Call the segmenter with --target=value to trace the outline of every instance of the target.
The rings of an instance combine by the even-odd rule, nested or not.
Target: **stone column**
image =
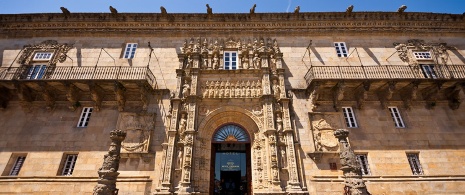
[[[362,178],[361,167],[357,160],[354,152],[351,148],[347,140],[348,134],[349,136],[349,131],[345,129],[337,129],[333,134],[338,138],[339,142],[340,152],[341,169],[344,175],[344,183],[346,188],[348,188],[351,195],[370,195],[366,188],[365,184]]]
[[[119,174],[118,171],[120,158],[121,142],[126,138],[126,132],[119,130],[114,130],[110,132],[110,136],[111,142],[108,154],[104,154],[104,161],[102,166],[98,172],[99,175],[98,184],[94,187],[93,192],[94,195],[118,195],[118,189],[116,188],[116,184],[117,178]]]
[[[283,107],[282,109],[283,111],[283,123],[284,135],[287,148],[287,160],[289,176],[288,186],[286,187],[286,191],[300,191],[302,190],[300,185],[297,167],[296,153],[294,145],[294,130],[292,129],[290,115],[289,106],[290,100],[286,98],[280,100]]]

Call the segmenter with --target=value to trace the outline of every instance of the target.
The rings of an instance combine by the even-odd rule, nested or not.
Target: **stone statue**
[[[250,14],[254,14],[255,12],[256,4],[254,4],[252,8],[250,10]]]
[[[181,116],[179,124],[179,128],[178,132],[181,138],[182,139],[183,139],[185,130],[186,130],[187,121],[186,118],[186,114],[183,113]]]
[[[278,85],[277,80],[273,80],[273,84],[272,88],[273,88],[274,95],[276,98],[280,98],[281,90],[280,86]]]
[[[118,13],[116,9],[114,7],[110,6],[109,8],[112,14],[117,14]]]
[[[242,62],[243,69],[249,69],[249,61],[247,56],[242,56],[241,62]]]
[[[219,59],[217,54],[215,54],[213,58],[212,67],[214,69],[219,69]]]
[[[160,7],[161,13],[162,15],[166,15],[167,14],[167,10],[162,6]]]
[[[178,151],[178,159],[177,168],[179,168],[179,170],[182,166],[183,157],[183,153],[182,148],[179,148]]]
[[[397,12],[400,13],[404,13],[404,12],[407,8],[407,6],[406,5],[402,5],[402,6],[398,8]]]
[[[300,6],[297,6],[294,11],[295,14],[298,14],[300,11]]]
[[[210,4],[206,4],[207,10],[207,14],[209,15],[214,14],[212,12],[212,8],[208,5]]]
[[[280,115],[278,112],[276,121],[277,127],[277,131],[282,131],[283,129],[283,121],[281,117],[281,113]]]
[[[283,168],[287,166],[287,161],[286,150],[283,146],[281,149],[281,164]]]
[[[116,183],[119,173],[118,173],[120,157],[121,143],[126,137],[126,132],[119,130],[114,130],[110,132],[110,136],[111,142],[110,147],[108,153],[104,155],[104,161],[101,168],[99,168],[98,173],[99,176],[98,183],[93,190],[93,195],[114,195],[118,194],[118,190],[116,187]]]
[[[349,15],[352,13],[354,7],[355,6],[351,5],[346,9],[346,14]]]
[[[69,16],[71,14],[69,10],[68,9],[64,7],[60,7],[60,8],[62,11],[62,12],[65,16]]]
[[[344,181],[346,188],[348,188],[351,195],[370,195],[366,188],[365,184],[362,178],[361,168],[359,164],[356,159],[355,153],[351,148],[347,140],[348,134],[349,136],[349,131],[345,129],[338,129],[334,132],[334,136],[336,136],[339,141],[340,149],[340,159],[342,167],[341,168],[345,177]]]
[[[190,89],[190,87],[188,83],[186,82],[183,86],[182,94],[183,98],[185,98],[189,95]]]
[[[260,57],[259,59],[258,54],[255,54],[253,60],[253,67],[254,69],[262,67],[260,65]]]

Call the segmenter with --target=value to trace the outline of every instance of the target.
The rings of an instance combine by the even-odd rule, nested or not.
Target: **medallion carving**
[[[310,115],[312,127],[314,141],[315,147],[315,151],[320,151],[324,152],[337,151],[338,149],[338,141],[334,134],[335,130],[342,127],[342,122],[341,118],[340,113],[311,113]]]
[[[121,153],[146,153],[149,151],[149,147],[152,131],[154,127],[154,114],[143,114],[123,112],[124,113],[120,113],[117,124],[117,128],[122,130],[127,133],[126,139],[122,142]]]

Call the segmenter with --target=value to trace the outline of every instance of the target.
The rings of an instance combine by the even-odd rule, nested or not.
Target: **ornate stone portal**
[[[177,71],[177,90],[171,95],[170,124],[166,133],[167,137],[164,147],[164,155],[162,161],[162,170],[156,194],[189,194],[193,193],[210,194],[211,172],[210,166],[211,160],[211,143],[213,132],[222,125],[234,123],[245,127],[251,136],[251,179],[250,194],[305,194],[301,187],[302,179],[299,174],[294,143],[294,130],[291,124],[290,110],[291,98],[287,97],[284,82],[284,70],[282,64],[282,54],[276,40],[260,38],[249,39],[243,40],[194,38],[185,41],[178,54],[179,64]],[[231,64],[225,63],[225,55],[230,55]],[[225,118],[221,116],[230,116]]]

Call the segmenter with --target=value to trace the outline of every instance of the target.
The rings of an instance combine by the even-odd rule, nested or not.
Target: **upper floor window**
[[[432,59],[431,54],[430,52],[413,52],[414,57],[418,60],[430,60]]]
[[[127,42],[126,47],[124,51],[124,58],[127,59],[132,59],[134,58],[137,47],[138,44],[136,43],[128,43]]]
[[[89,120],[93,110],[93,107],[84,107],[81,114],[79,121],[77,125],[77,127],[87,127],[88,125]]]
[[[336,50],[338,57],[347,57],[348,55],[348,50],[346,45],[345,42],[334,42],[334,46]]]
[[[11,170],[9,175],[12,176],[17,176],[19,173],[26,158],[26,156],[18,156],[16,159],[16,160]]]
[[[34,66],[29,66],[27,69],[27,75],[26,79],[42,79],[46,71],[47,67],[46,65],[32,65]]]
[[[237,68],[237,52],[235,51],[225,51],[224,54],[224,69],[227,70],[236,70]]]
[[[409,162],[411,170],[412,170],[413,175],[423,175],[423,171],[419,160],[419,154],[417,153],[407,153],[408,162]]]
[[[393,121],[395,125],[395,127],[400,128],[405,128],[405,125],[403,121],[399,111],[397,107],[388,107],[389,110],[391,114]]]
[[[62,173],[61,175],[66,176],[71,176],[73,173],[74,169],[77,159],[78,155],[76,154],[67,154],[65,157],[63,164]]]
[[[351,128],[355,128],[357,127],[357,123],[355,117],[354,112],[352,108],[353,107],[342,107],[344,116],[346,123],[347,127]]]
[[[34,55],[33,60],[36,61],[47,61],[51,59],[53,55],[53,52],[36,52]]]

